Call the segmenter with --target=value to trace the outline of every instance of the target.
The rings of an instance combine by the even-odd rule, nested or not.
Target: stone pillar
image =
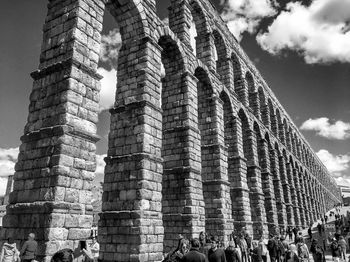
[[[314,221],[314,219],[312,211],[312,205],[311,198],[310,185],[309,177],[307,173],[305,173],[304,180],[305,191],[306,195],[307,209],[309,217],[309,224],[312,224]]]
[[[278,127],[277,118],[275,114],[270,114],[271,128],[271,130],[275,137],[278,139]]]
[[[268,111],[269,111],[269,109],[267,103],[266,103],[262,105],[260,105],[261,113],[262,111],[261,115],[261,119],[266,127],[269,127],[271,124]]]
[[[169,12],[169,27],[186,46],[192,50],[190,34],[190,28],[192,21],[192,17],[189,6],[188,1],[176,0],[171,0],[171,4],[168,8]]]
[[[297,191],[294,179],[293,170],[291,163],[286,163],[286,167],[288,180],[290,187],[292,203],[294,216],[295,226],[299,227],[301,226],[300,213],[299,205],[298,200]]]
[[[211,71],[215,72],[216,66],[216,60],[215,62],[213,56],[215,45],[214,38],[212,34],[208,32],[203,32],[196,37],[196,44],[197,52],[196,50],[197,58],[200,59]]]
[[[233,167],[228,165],[228,157],[233,149],[225,147],[222,142],[224,139],[224,131],[226,134],[226,128],[229,133],[233,133],[232,127],[233,123],[226,123],[224,128],[223,116],[222,102],[218,97],[212,96],[210,100],[204,95],[202,99],[198,98],[199,103],[198,108],[199,125],[201,133],[201,150],[202,166],[203,192],[205,207],[205,227],[206,233],[213,235],[217,235],[225,241],[229,241],[228,236],[233,232],[232,205],[230,194],[230,185],[228,177],[233,175]],[[200,118],[200,114],[207,116]],[[227,147],[233,147],[232,143]],[[198,96],[201,94],[198,91]]]
[[[184,73],[177,76],[175,71],[175,75],[169,75],[170,79],[165,79],[163,83],[163,92],[162,102],[163,116],[162,120],[163,132],[162,148],[163,166],[163,180],[162,184],[163,200],[162,199],[163,210],[164,240],[165,252],[169,252],[172,247],[176,246],[178,239],[178,234],[182,234],[188,238],[197,237],[201,231],[204,231],[205,225],[205,215],[201,171],[201,160],[200,133],[198,129],[197,116],[197,109],[195,104],[190,97],[195,97],[197,90],[196,78],[188,73]],[[180,101],[179,97],[184,97]]]
[[[246,134],[244,143],[248,143],[246,144],[249,153],[247,165],[248,165],[247,173],[247,177],[250,199],[251,210],[253,225],[253,234],[254,238],[259,238],[262,234],[266,235],[267,231],[266,215],[264,203],[265,201],[264,195],[262,191],[261,174],[261,170],[258,164],[255,132],[251,130],[245,129]]]
[[[252,110],[254,115],[257,119],[261,120],[260,109],[260,104],[258,94],[258,92],[250,92],[249,95],[249,103],[250,107]]]
[[[278,159],[279,159],[279,172],[282,186],[284,199],[286,208],[287,222],[289,226],[296,226],[294,216],[293,206],[291,194],[291,186],[289,183],[288,172],[287,174],[285,159],[283,155],[280,155]]]
[[[305,216],[303,204],[302,200],[302,196],[301,187],[299,181],[299,173],[298,169],[294,168],[292,170],[294,180],[295,192],[297,201],[296,204],[299,209],[300,219],[300,226],[304,227],[305,223]]]
[[[228,158],[228,171],[231,188],[232,210],[232,216],[234,220],[235,230],[240,231],[244,227],[246,228],[248,233],[249,232],[252,236],[253,232],[251,213],[251,208],[248,185],[247,182],[247,160],[244,156],[243,149],[243,143],[242,124],[238,117],[233,123],[233,137],[236,148],[235,154],[231,157]]]
[[[39,69],[31,74],[34,81],[30,97],[28,121],[24,129],[24,134],[21,138],[20,150],[15,170],[13,191],[10,195],[6,216],[4,217],[1,238],[14,237],[17,243],[22,243],[31,232],[35,233],[39,245],[37,259],[41,261],[50,261],[51,256],[57,251],[63,248],[77,248],[79,240],[86,239],[90,236],[93,217],[91,201],[91,191],[96,165],[95,157],[96,143],[99,139],[96,134],[96,124],[98,119],[99,85],[100,76],[96,73],[99,50],[99,45],[104,6],[100,1],[94,1],[50,0],[48,6],[48,11],[43,30],[43,40],[40,59]]]
[[[280,228],[284,228],[285,229],[288,225],[287,217],[286,204],[284,197],[282,183],[282,178],[280,175],[279,162],[278,158],[277,151],[271,148],[269,149],[270,165],[270,170],[272,175],[274,192],[276,201],[276,205],[278,218],[278,224]]]
[[[281,142],[285,145],[286,145],[286,139],[284,129],[284,125],[280,120],[279,118],[278,125],[278,137]]]
[[[269,156],[269,148],[268,143],[265,139],[257,137],[259,139],[257,148],[260,162],[262,187],[265,199],[265,209],[268,228],[269,232],[278,233],[278,219],[276,203],[276,198],[274,190],[273,179],[273,175],[271,171],[271,168]]]
[[[308,227],[310,222],[309,214],[308,209],[306,193],[305,185],[304,176],[303,172],[299,172],[299,183],[301,191],[302,205],[305,219],[304,222],[304,227]]]

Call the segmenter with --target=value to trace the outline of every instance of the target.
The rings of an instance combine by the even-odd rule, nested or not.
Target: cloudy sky
[[[308,0],[300,1],[278,0],[213,0],[213,2],[231,30],[262,74],[281,103],[292,118],[319,157],[339,183],[350,185],[350,86],[350,0]],[[32,82],[29,74],[38,67],[43,25],[46,13],[47,0],[1,0],[0,5],[0,30],[1,34],[0,51],[0,196],[4,192],[7,176],[14,173],[13,167],[17,157],[20,140],[28,113],[29,98]],[[106,12],[103,33],[99,73],[103,75],[98,133],[102,138],[98,145],[98,158],[97,180],[102,181],[103,165],[103,155],[107,150],[106,146],[109,123],[109,114],[107,110],[112,104],[115,91],[115,69],[120,41],[120,36],[111,16]],[[166,19],[169,0],[158,0],[157,9],[162,19]]]

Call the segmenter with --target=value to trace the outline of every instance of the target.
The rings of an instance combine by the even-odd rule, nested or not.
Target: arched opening
[[[221,80],[225,79],[224,71],[226,63],[227,53],[226,46],[223,38],[220,33],[216,30],[212,30],[214,31],[212,33],[214,38],[213,59],[215,61],[216,71],[219,75]]]

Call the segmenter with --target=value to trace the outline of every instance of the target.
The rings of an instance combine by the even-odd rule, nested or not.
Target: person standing
[[[271,234],[270,233],[270,238],[268,242],[267,247],[269,253],[270,259],[271,262],[275,262],[277,258],[278,254],[278,246],[276,241],[273,235]]]
[[[331,251],[333,260],[335,262],[339,262],[340,260],[341,253],[340,248],[338,244],[338,242],[335,237],[334,239],[333,237],[332,242],[330,246]]]
[[[236,251],[236,246],[234,241],[229,241],[229,245],[228,246],[225,250],[225,254],[226,260],[228,262],[241,262],[241,259],[239,254],[237,250]]]
[[[28,236],[28,240],[23,244],[20,254],[22,261],[23,262],[30,262],[33,260],[35,260],[37,249],[37,245],[38,247],[37,241],[35,241],[35,235],[34,233],[30,233]]]
[[[310,251],[312,254],[314,262],[324,262],[325,260],[324,249],[323,251],[322,247],[318,244],[316,239],[313,239],[310,249]]]
[[[308,229],[309,240],[311,243],[312,239],[312,229],[311,224]]]
[[[1,251],[0,258],[0,262],[15,262],[20,261],[19,256],[19,252],[13,239],[14,238],[8,238],[8,241],[4,243]]]
[[[287,232],[289,239],[289,241],[292,241],[292,237],[293,233],[292,228],[289,226],[288,225]]]
[[[239,234],[238,244],[240,248],[242,257],[241,261],[244,262],[248,262],[248,256],[247,252],[248,252],[247,248],[247,244],[245,239],[242,233]]]
[[[200,243],[198,239],[196,238],[195,238],[191,240],[191,247],[190,251],[185,254],[182,259],[182,262],[208,262],[208,261],[205,255],[199,252]]]
[[[218,248],[219,241],[218,237],[212,237],[211,241],[212,241],[211,245],[211,249],[208,252],[208,261],[211,262],[226,262],[226,259],[224,251],[222,249]]]
[[[338,243],[340,247],[341,259],[345,261],[346,261],[346,256],[347,244],[345,239],[342,235],[341,237],[340,235]]]
[[[303,238],[299,238],[298,241],[297,245],[297,249],[298,253],[299,261],[309,261],[309,251],[307,246],[304,242]]]
[[[97,262],[98,261],[100,246],[96,239],[96,237],[94,237],[93,236],[92,241],[90,245],[90,248],[94,262]]]

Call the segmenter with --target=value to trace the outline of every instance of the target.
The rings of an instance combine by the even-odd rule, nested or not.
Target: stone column
[[[196,37],[196,44],[197,52],[196,50],[197,58],[200,60],[212,71],[215,72],[216,64],[216,60],[215,62],[213,56],[215,45],[214,38],[212,34],[208,32],[203,32]]]
[[[288,180],[290,186],[291,196],[292,201],[293,209],[294,216],[295,226],[300,227],[301,225],[300,212],[298,200],[297,190],[296,185],[294,180],[293,169],[291,163],[286,163],[287,174]]]
[[[250,92],[249,95],[249,104],[252,109],[253,113],[256,118],[260,120],[262,119],[260,113],[260,104],[258,94],[258,92]]]
[[[304,218],[305,218],[303,226],[308,228],[310,221],[308,210],[306,193],[305,186],[304,176],[303,172],[299,172],[299,183],[301,191],[302,206],[304,214]]]
[[[203,103],[200,107],[198,114],[204,113],[207,117],[199,119],[201,134],[202,180],[203,178],[203,193],[205,205],[205,229],[208,234],[217,235],[225,241],[229,241],[228,236],[233,232],[232,208],[232,204],[230,194],[230,185],[228,177],[233,175],[233,167],[228,165],[228,159],[231,155],[232,149],[227,147],[233,147],[232,143],[226,146],[223,144],[224,138],[224,129],[229,129],[228,132],[233,133],[232,127],[233,123],[223,123],[223,116],[222,102],[217,96],[213,96],[209,99],[203,96]]]
[[[251,212],[251,208],[248,185],[247,182],[247,160],[244,156],[243,149],[243,143],[242,124],[237,117],[233,123],[233,135],[234,143],[236,146],[235,154],[231,157],[228,157],[228,170],[229,178],[231,185],[232,212],[232,216],[234,220],[234,225],[236,230],[240,231],[244,226],[248,231],[252,236],[253,232]]]
[[[282,178],[280,174],[279,163],[277,152],[277,151],[271,148],[269,149],[270,169],[272,175],[274,192],[276,201],[276,205],[278,218],[278,224],[280,228],[284,228],[285,229],[288,225],[287,217],[286,204],[284,197],[284,194],[282,184]]]
[[[275,114],[270,114],[271,130],[275,137],[278,139],[278,127],[277,118]]]
[[[41,51],[39,69],[31,74],[34,81],[30,97],[28,121],[24,129],[17,163],[15,167],[14,184],[14,189],[10,196],[6,215],[3,220],[3,226],[1,238],[14,237],[17,243],[22,243],[31,232],[35,233],[39,245],[37,259],[41,261],[50,261],[51,256],[57,251],[63,248],[77,248],[79,240],[86,239],[90,236],[93,217],[91,201],[91,191],[96,165],[95,153],[96,143],[99,139],[96,134],[96,124],[98,119],[99,85],[100,76],[96,73],[98,58],[100,36],[104,7],[101,1],[86,1],[50,0],[48,6],[48,11],[43,30],[43,39]]]
[[[271,125],[271,124],[268,111],[269,111],[269,109],[267,103],[266,103],[262,105],[260,103],[260,108],[262,113],[261,115],[261,119],[265,126],[268,127]]]
[[[287,222],[289,226],[296,226],[294,216],[293,206],[291,194],[291,187],[289,183],[288,172],[287,174],[285,159],[283,155],[280,155],[278,159],[279,159],[279,172],[282,186],[283,190],[283,194],[286,208]]]
[[[247,129],[244,143],[246,143],[249,154],[248,159],[247,165],[248,163],[247,177],[250,199],[251,211],[252,215],[253,227],[253,234],[254,238],[259,238],[262,233],[266,235],[267,231],[266,216],[264,202],[265,202],[264,195],[262,191],[261,174],[261,170],[258,164],[256,144],[256,137],[254,131]]]
[[[300,221],[300,226],[304,227],[305,223],[305,216],[303,204],[302,200],[302,196],[301,187],[299,181],[299,173],[298,169],[294,168],[292,170],[293,174],[295,190],[297,202],[296,201],[298,209],[299,207]]]
[[[310,190],[310,182],[309,177],[307,173],[305,173],[304,180],[305,191],[306,195],[307,209],[309,217],[309,224],[314,222],[314,219],[312,211],[311,193]]]
[[[284,130],[284,125],[280,120],[279,118],[278,120],[278,137],[281,142],[285,145],[286,145],[286,138]]]
[[[264,138],[256,138],[259,139],[257,148],[260,161],[262,187],[265,199],[265,206],[266,218],[269,232],[274,232],[274,233],[278,232],[278,219],[276,203],[276,199],[274,190],[273,179],[273,175],[271,171],[271,167],[270,163],[268,142]]]

